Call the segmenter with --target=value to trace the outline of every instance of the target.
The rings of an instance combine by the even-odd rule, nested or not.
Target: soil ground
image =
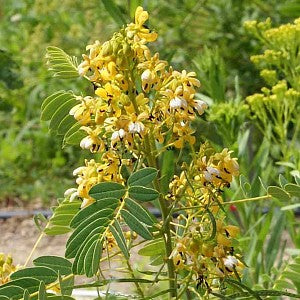
[[[15,265],[24,265],[28,256],[40,233],[35,224],[32,218],[17,218],[13,217],[5,220],[0,220],[0,253],[11,254]],[[69,235],[55,236],[48,236],[44,235],[33,254],[28,265],[28,266],[32,265],[32,260],[40,256],[49,255],[64,256],[65,250],[65,245]],[[110,290],[114,293],[128,294],[135,291],[135,287],[130,283],[116,283],[110,285]],[[112,272],[105,272],[106,278],[115,277],[128,277],[117,270],[122,265],[117,262],[112,262],[111,268]],[[85,299],[96,299],[97,293],[86,290],[78,290],[78,294],[73,296],[78,300]],[[144,268],[140,265],[145,265],[147,261],[140,261],[141,257],[134,251],[131,261],[132,264],[139,264],[139,269]],[[92,295],[90,296],[82,296],[83,293]],[[85,283],[92,282],[93,278],[87,282],[85,279]],[[104,269],[108,269],[105,265],[101,265]],[[79,278],[76,283],[82,283]]]

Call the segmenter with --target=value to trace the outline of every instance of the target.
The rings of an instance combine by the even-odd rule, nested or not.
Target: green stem
[[[162,214],[163,224],[164,224],[163,228],[163,232],[165,235],[165,245],[167,261],[168,275],[170,279],[169,281],[170,295],[170,299],[176,296],[176,285],[175,270],[172,258],[170,257],[173,249],[172,248],[171,228],[170,224],[169,211],[164,198],[160,193],[159,201]],[[156,160],[152,150],[151,143],[149,139],[149,135],[145,135],[145,151],[147,155],[148,165],[155,168],[158,168]],[[160,191],[160,185],[157,179],[154,181],[154,185],[157,190]]]
[[[144,298],[144,294],[138,282],[135,281],[134,283],[136,287],[138,292],[142,298]],[[132,268],[130,264],[129,260],[126,260],[127,265],[128,269],[130,272],[133,279],[136,279]]]
[[[165,234],[165,245],[167,260],[167,265],[169,278],[170,298],[171,299],[176,296],[176,285],[175,270],[172,257],[170,257],[172,252],[172,245],[171,232],[170,219],[168,218],[169,214],[168,208],[165,200],[161,193],[160,194],[159,201],[162,214],[163,223],[164,225],[163,230],[163,234]],[[159,169],[157,163],[155,155],[155,145],[154,141],[151,145],[149,134],[147,134],[144,138],[145,154],[147,155],[147,159],[149,166],[154,168]],[[134,96],[131,96],[132,103],[137,114],[141,113],[140,112]],[[161,192],[160,185],[158,179],[155,179],[154,184],[157,191]],[[131,75],[133,79],[133,72]]]
[[[222,205],[237,204],[253,201],[263,200],[267,200],[272,198],[272,196],[270,195],[266,195],[264,196],[255,197],[251,198],[247,198],[233,201],[225,202],[223,202]],[[196,205],[198,206],[183,207],[176,209],[173,210],[173,212],[175,212],[192,209],[204,208],[207,206],[201,205]],[[212,206],[219,206],[219,204],[212,204]]]

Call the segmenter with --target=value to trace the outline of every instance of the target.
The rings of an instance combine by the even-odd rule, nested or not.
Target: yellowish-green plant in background
[[[299,130],[300,124],[299,120],[300,86],[300,54],[299,50],[300,44],[300,19],[296,19],[292,24],[288,23],[275,28],[271,28],[271,22],[269,18],[265,22],[249,21],[245,22],[245,28],[259,40],[262,44],[264,49],[264,53],[259,55],[255,55],[251,57],[252,62],[261,70],[260,74],[264,79],[269,87],[262,88],[262,93],[257,93],[247,97],[246,101],[249,105],[253,120],[259,129],[264,133],[270,141],[280,149],[276,159],[282,163],[292,168],[292,175],[299,175],[300,164],[299,155]]]
[[[136,299],[168,299],[235,298],[253,297],[259,300],[263,297],[285,295],[299,298],[300,295],[278,290],[254,290],[242,282],[243,271],[246,267],[237,242],[239,227],[227,224],[226,205],[269,199],[283,193],[289,198],[299,193],[299,185],[286,185],[284,190],[274,187],[269,188],[265,196],[234,201],[226,201],[224,194],[239,173],[239,166],[231,151],[226,148],[217,153],[207,142],[201,144],[191,124],[207,110],[207,104],[195,95],[200,84],[194,72],[177,71],[165,61],[160,59],[158,53],[152,54],[147,45],[157,39],[157,33],[147,27],[148,13],[141,7],[137,7],[134,22],[125,26],[108,41],[101,43],[97,41],[87,47],[88,54],[84,54],[80,64],[59,48],[49,47],[47,52],[48,64],[56,76],[62,78],[74,78],[79,74],[91,83],[95,92],[90,95],[76,95],[72,92],[59,91],[45,99],[42,105],[42,120],[48,120],[51,131],[63,135],[65,144],[76,144],[92,153],[94,159],[86,160],[84,165],[75,169],[76,185],[65,192],[64,198],[59,200],[52,217],[46,225],[26,262],[26,267],[38,243],[45,234],[56,235],[71,232],[66,245],[65,258],[54,256],[42,256],[33,261],[35,266],[18,270],[10,275],[10,281],[0,287],[0,296],[16,299],[31,299],[36,296],[40,299],[69,299],[73,289],[85,287],[107,287],[106,298],[110,297],[110,283],[115,282],[129,282],[134,284],[136,293],[125,297]],[[149,258],[152,269],[134,270],[131,250],[138,246],[138,255]],[[108,277],[104,268],[104,263],[116,260],[122,260],[121,278]],[[92,283],[74,285],[74,277],[80,275],[95,279]],[[162,218],[158,219],[149,210],[150,202],[159,207]],[[149,286],[154,287],[158,291],[149,293]]]

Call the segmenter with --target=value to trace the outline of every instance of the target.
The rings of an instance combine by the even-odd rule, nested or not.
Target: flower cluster
[[[13,260],[11,256],[10,255],[6,255],[2,253],[0,253],[0,285],[7,283],[10,279],[9,278],[11,273],[15,272],[20,267],[13,264]]]
[[[271,29],[271,23],[269,19],[261,23],[254,21],[249,21],[245,23],[245,27],[261,42],[265,49],[263,54],[252,56],[251,59],[257,66],[261,70],[260,74],[264,79],[270,88],[262,87],[262,93],[257,93],[246,98],[251,117],[256,123],[257,127],[263,132],[272,143],[279,145],[282,152],[278,158],[287,161],[295,156],[295,165],[297,165],[297,154],[298,150],[292,141],[296,139],[298,132],[297,120],[299,112],[300,80],[300,74],[298,66],[300,62],[300,49],[300,17],[292,23],[285,24]]]
[[[265,50],[263,54],[251,56],[251,59],[258,67],[266,70],[261,74],[272,86],[275,82],[275,79],[287,78],[286,79],[293,88],[299,87],[299,74],[298,70],[294,70],[295,73],[292,77],[290,73],[292,67],[299,64],[300,30],[300,17],[294,21],[294,24],[288,23],[275,28],[271,28],[271,22],[269,18],[265,22],[249,21],[245,22],[244,27],[265,45],[267,49]]]
[[[184,270],[192,272],[195,281],[204,287],[209,290],[220,285],[220,280],[226,276],[236,276],[236,272],[240,272],[243,268],[243,264],[240,260],[235,248],[236,244],[235,239],[239,232],[239,227],[224,224],[222,213],[219,209],[223,201],[222,195],[224,188],[229,187],[233,177],[239,175],[239,166],[236,158],[231,157],[232,152],[225,148],[221,153],[215,153],[205,144],[200,147],[199,152],[195,154],[195,158],[189,166],[183,165],[180,176],[175,175],[169,186],[169,193],[165,198],[171,200],[184,210],[187,210],[186,214],[180,214],[178,218],[178,224],[174,225],[178,230],[175,239],[175,247],[171,256],[178,273]]]
[[[273,125],[274,124],[279,126],[273,126],[273,130],[275,135],[275,138],[284,141],[287,134],[288,126],[289,122],[294,116],[296,117],[297,112],[296,108],[300,98],[300,92],[292,88],[288,88],[287,82],[284,80],[280,81],[270,89],[264,87],[262,90],[263,93],[257,93],[253,95],[247,97],[246,100],[252,113],[253,113],[253,117],[260,121],[261,131],[267,130],[271,124],[270,121],[271,119]]]
[[[166,199],[175,200],[184,196],[186,200],[185,204],[194,205],[199,205],[199,198],[201,203],[206,205],[215,204],[215,200],[221,199],[220,195],[223,191],[224,188],[229,187],[234,177],[239,175],[239,166],[236,158],[232,158],[231,155],[232,151],[230,151],[226,148],[219,153],[207,154],[206,143],[200,149],[190,167],[189,172],[183,171],[180,176],[175,175],[169,186],[169,193],[166,197]]]
[[[209,236],[212,227],[211,220],[207,214],[200,213],[196,215],[179,216],[186,224],[187,232],[176,239],[176,245],[171,255],[177,272],[184,270],[192,271],[193,277],[198,285],[202,285],[208,290],[212,289],[220,286],[220,281],[226,276],[236,276],[236,273],[240,273],[244,267],[239,254],[235,252],[234,244],[236,244],[235,239],[239,232],[239,228],[231,225],[226,226],[221,219],[216,221],[216,230],[213,236]]]
[[[77,67],[80,75],[86,77],[93,85],[95,93],[93,96],[77,97],[78,103],[70,110],[70,114],[82,125],[81,129],[87,134],[80,142],[81,148],[88,149],[93,153],[100,153],[102,163],[97,163],[93,160],[85,163],[87,165],[76,170],[78,190],[67,191],[72,198],[77,197],[84,199],[84,206],[92,201],[88,195],[89,188],[102,181],[115,180],[122,183],[122,176],[119,171],[124,152],[130,153],[132,159],[149,153],[149,143],[158,143],[165,147],[172,146],[182,149],[186,143],[194,145],[195,139],[191,123],[197,115],[202,115],[207,107],[206,103],[199,99],[195,99],[196,89],[201,83],[195,78],[196,74],[192,72],[173,70],[166,61],[161,60],[158,53],[152,55],[146,44],[156,40],[157,34],[149,29],[145,24],[148,18],[148,13],[138,6],[135,15],[135,22],[129,24],[113,35],[112,39],[102,44],[98,41],[91,45],[87,46],[88,55],[83,55],[83,62]]]

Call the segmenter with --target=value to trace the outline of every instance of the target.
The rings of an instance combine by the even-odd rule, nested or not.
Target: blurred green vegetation
[[[71,89],[78,94],[89,90],[81,79],[60,81],[52,77],[45,64],[45,48],[50,45],[60,47],[69,54],[80,58],[86,45],[95,40],[105,41],[121,24],[123,19],[128,23],[136,5],[142,4],[151,14],[149,26],[159,31],[159,38],[155,46],[162,59],[168,59],[176,67],[191,70],[196,69],[202,84],[201,96],[205,98],[211,106],[211,112],[206,117],[208,122],[199,125],[201,133],[208,125],[211,130],[208,137],[217,146],[226,146],[234,149],[242,158],[247,154],[242,170],[247,171],[249,160],[259,148],[262,134],[247,124],[248,111],[244,106],[244,97],[260,90],[263,85],[263,81],[249,58],[260,51],[261,45],[247,34],[243,26],[244,21],[254,19],[262,21],[270,17],[275,26],[290,21],[299,14],[299,7],[295,1],[259,0],[228,0],[120,1],[115,1],[118,9],[112,12],[102,3],[112,3],[112,1],[48,0],[12,0],[0,2],[0,66],[0,135],[0,199],[5,200],[18,198],[22,200],[39,199],[46,201],[61,196],[63,192],[72,182],[72,169],[82,163],[83,157],[80,151],[69,148],[61,149],[61,139],[48,133],[47,124],[39,122],[40,106],[45,97],[60,89]],[[266,168],[262,165],[258,172],[254,170],[250,171],[256,182],[260,171]],[[250,138],[254,143],[250,152],[246,149]],[[270,181],[269,175],[271,170],[263,179]]]
[[[47,46],[56,46],[79,58],[85,51],[85,46],[95,40],[105,41],[124,21],[128,23],[137,5],[143,5],[151,14],[149,26],[160,34],[154,46],[163,59],[167,59],[177,68],[196,71],[202,85],[198,98],[207,102],[210,107],[203,119],[196,122],[195,127],[198,135],[220,149],[227,147],[233,150],[238,157],[242,175],[226,193],[225,199],[233,200],[264,195],[268,192],[264,186],[273,185],[284,187],[288,182],[300,184],[299,131],[300,120],[292,116],[285,120],[286,132],[280,139],[276,134],[277,124],[271,118],[273,108],[265,106],[267,120],[259,119],[255,110],[249,109],[249,96],[261,92],[261,88],[267,86],[271,90],[277,84],[265,82],[250,57],[262,53],[266,50],[289,51],[279,45],[272,45],[259,34],[250,34],[243,25],[246,20],[264,21],[269,16],[273,27],[289,22],[300,16],[300,3],[296,0],[213,0],[133,1],[29,0],[1,0],[0,6],[0,200],[18,199],[25,200],[40,199],[48,204],[51,200],[62,196],[64,190],[73,185],[72,170],[81,164],[88,154],[72,148],[61,149],[61,139],[48,133],[47,123],[40,122],[40,107],[43,100],[49,95],[61,89],[72,89],[75,93],[87,95],[91,92],[84,82],[79,79],[61,81],[52,77],[46,66],[44,58]],[[300,248],[299,226],[293,212],[299,198],[293,197],[290,203],[281,199],[259,201],[240,205],[227,214],[230,222],[240,226],[242,234],[240,240],[245,256],[245,262],[253,267],[246,270],[243,280],[250,286],[273,287],[285,266],[283,257],[286,247],[292,253],[299,255],[299,251],[291,248]],[[280,76],[279,80],[287,80],[289,86],[300,92],[293,82],[299,83],[299,45],[294,48],[297,61],[286,73],[276,71]],[[279,95],[277,100],[289,106],[288,98]],[[110,10],[108,3],[116,3],[117,10]],[[293,112],[299,115],[299,103]]]

